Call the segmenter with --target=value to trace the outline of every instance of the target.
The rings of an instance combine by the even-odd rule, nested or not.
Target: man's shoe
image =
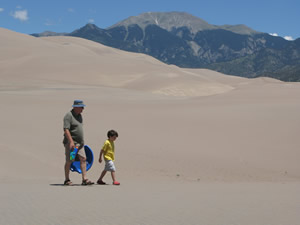
[[[95,183],[87,179],[84,180],[83,180],[81,185],[85,185],[84,186],[88,185],[92,185]]]

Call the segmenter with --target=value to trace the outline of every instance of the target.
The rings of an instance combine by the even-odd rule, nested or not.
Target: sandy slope
[[[226,76],[212,71],[199,69],[183,69],[173,66],[168,66],[146,55],[124,52],[82,39],[67,37],[36,38],[0,28],[0,100],[1,104],[0,131],[0,224],[175,224],[225,224],[266,225],[298,224],[299,220],[300,168],[299,159],[300,107],[299,103],[300,87],[299,83],[285,83],[265,78],[251,80],[237,77]],[[105,139],[107,130],[114,128],[121,134],[116,143],[116,158],[117,174],[122,186],[62,187],[64,155],[62,142],[62,118],[71,107],[73,99],[83,99],[87,105],[84,111],[84,123],[86,142],[94,151],[97,160],[100,148]],[[96,181],[103,166],[96,162],[88,173],[91,179]],[[80,184],[80,175],[72,174],[73,183]],[[110,176],[105,179],[110,183]],[[85,206],[81,211],[79,205]]]
[[[225,92],[232,89],[231,85],[219,83],[215,78],[211,79],[206,77],[196,76],[190,72],[188,73],[174,66],[166,66],[162,63],[146,55],[130,53],[111,48],[89,41],[83,39],[68,37],[61,37],[37,38],[14,33],[7,30],[1,29],[2,37],[1,65],[2,79],[8,79],[8,82],[14,87],[18,87],[24,84],[35,87],[54,85],[80,84],[127,88],[169,95],[180,96],[197,96],[208,95]],[[205,74],[215,73],[206,70]],[[9,88],[2,86],[5,84],[1,84],[1,88]]]

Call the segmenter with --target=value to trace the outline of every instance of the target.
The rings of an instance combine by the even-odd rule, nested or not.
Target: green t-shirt
[[[83,120],[81,114],[77,115],[75,114],[73,110],[69,112],[64,116],[63,124],[63,128],[69,130],[73,140],[75,144],[84,144],[83,125]],[[64,138],[63,143],[66,144],[68,143],[68,140],[64,134]]]

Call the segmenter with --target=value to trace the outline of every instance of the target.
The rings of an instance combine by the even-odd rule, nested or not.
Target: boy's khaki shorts
[[[105,160],[105,166],[104,170],[106,171],[115,172],[116,170],[114,163],[112,160]]]
[[[66,160],[67,162],[71,162],[70,157],[70,153],[69,144],[65,144],[64,147],[65,145],[65,152]],[[82,157],[86,158],[86,155],[82,144],[81,146],[80,144],[79,149],[77,155],[81,156]]]

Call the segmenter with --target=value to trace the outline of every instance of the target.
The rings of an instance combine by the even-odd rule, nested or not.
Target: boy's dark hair
[[[107,137],[109,138],[114,136],[118,137],[118,133],[114,130],[110,130],[109,132],[108,130]]]

